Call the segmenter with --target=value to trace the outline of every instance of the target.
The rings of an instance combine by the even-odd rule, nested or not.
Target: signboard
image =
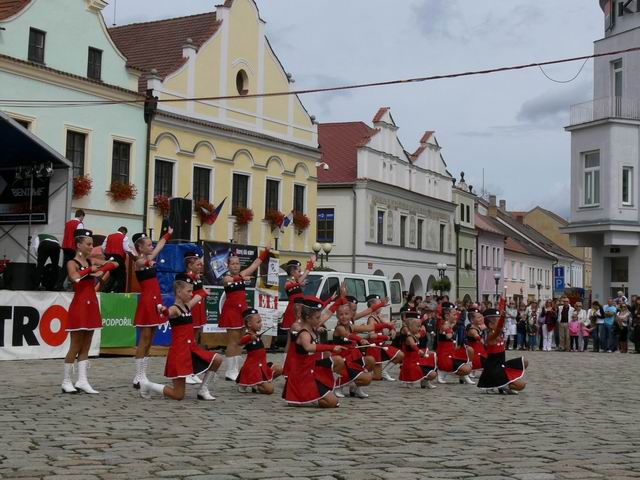
[[[241,269],[245,269],[253,263],[258,256],[258,247],[254,246],[216,242],[210,242],[206,241],[201,244],[204,251],[204,256],[205,270],[204,274],[205,280],[205,285],[212,286],[223,286],[223,278],[228,270],[228,264],[229,258],[232,253],[240,258]],[[255,280],[251,280],[247,285],[249,287],[255,287]]]
[[[565,287],[565,267],[561,266],[558,267],[554,267],[554,291],[564,291]]]
[[[67,324],[68,308],[72,299],[72,293],[47,292],[8,291],[0,291],[0,360],[40,359],[63,358],[69,349],[70,336],[65,330]],[[101,337],[101,333],[99,329],[94,333],[89,353],[92,357],[98,355]]]
[[[29,224],[29,207],[30,199],[31,179],[15,179],[16,171],[0,171],[0,224],[16,225]],[[31,224],[48,224],[49,189],[49,178],[40,178],[34,177],[33,180],[31,219]]]
[[[260,274],[259,279],[257,283],[255,307],[261,315],[263,325],[262,332],[269,336],[276,336],[278,323],[281,315],[278,309],[279,279],[279,254],[276,252],[272,252],[268,262],[262,264],[259,270]]]
[[[100,293],[100,307],[103,320],[103,328],[101,342],[101,347],[106,348],[131,347],[136,346],[136,330],[134,325],[134,321],[138,298],[138,294],[118,294]]]
[[[203,333],[225,333],[227,329],[219,328],[218,324],[220,316],[225,299],[224,289],[221,287],[209,287],[210,294],[206,300],[207,324],[203,326]],[[254,289],[247,289],[246,294],[247,304],[250,308],[254,306]]]

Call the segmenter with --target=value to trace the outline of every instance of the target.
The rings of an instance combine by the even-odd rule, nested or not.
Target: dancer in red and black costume
[[[375,361],[375,365],[373,371],[373,380],[379,381],[383,379],[389,381],[396,381],[386,370],[391,364],[401,364],[403,360],[404,356],[403,352],[398,348],[387,343],[391,337],[381,333],[386,329],[390,334],[395,334],[395,324],[386,322],[380,317],[380,309],[386,305],[385,301],[381,300],[379,295],[372,294],[366,297],[367,305],[372,311],[368,318],[367,325],[373,328],[374,334],[370,334],[368,341],[372,346],[367,349],[367,354],[373,357]]]
[[[454,330],[457,322],[455,306],[449,303],[442,303],[442,317],[438,323],[438,337],[436,351],[437,355],[438,383],[447,383],[444,374],[455,374],[469,384],[476,384],[468,377],[472,369],[471,364],[471,360],[473,356],[473,350],[469,347],[465,345],[457,347],[454,337]]]
[[[192,309],[192,313],[194,333],[197,343],[200,344],[202,328],[207,322],[206,303],[205,299],[207,295],[204,289],[204,284],[202,278],[202,274],[204,271],[204,263],[201,255],[195,251],[189,251],[184,254],[185,266],[187,275],[193,280],[193,296],[199,296],[200,300]],[[193,375],[186,378],[186,384],[199,384],[203,382],[197,375]]]
[[[333,393],[336,383],[333,372],[340,373],[344,367],[344,362],[339,356],[330,356],[345,350],[344,346],[336,345],[320,344],[316,330],[322,323],[322,310],[325,304],[316,297],[305,297],[302,306],[300,328],[295,340],[296,347],[289,354],[290,367],[283,393],[283,399],[290,405],[318,406],[322,408],[334,408],[340,405],[337,396]]]
[[[172,380],[173,386],[167,386],[151,382],[145,379],[140,380],[140,395],[144,398],[150,398],[152,393],[157,393],[175,400],[181,400],[185,397],[186,384],[185,380],[189,375],[205,373],[203,381],[197,392],[197,399],[208,401],[216,400],[209,390],[209,384],[215,380],[216,373],[223,361],[222,355],[205,350],[197,345],[195,339],[191,309],[201,300],[209,293],[202,289],[198,295],[193,296],[193,281],[187,274],[181,273],[176,275],[174,285],[175,301],[174,305],[168,308],[158,304],[156,308],[169,322],[172,329],[172,342],[167,356],[164,375]]]
[[[88,383],[87,374],[89,352],[94,331],[102,328],[102,320],[95,288],[97,280],[103,276],[106,272],[117,268],[118,264],[114,262],[106,262],[101,266],[93,265],[89,258],[93,248],[92,231],[84,229],[77,229],[74,234],[76,256],[67,262],[66,267],[68,276],[73,283],[74,291],[74,296],[68,311],[66,331],[70,333],[70,345],[65,360],[63,381],[61,387],[63,393],[75,393],[79,390],[86,393],[93,394],[99,393]],[[72,381],[73,366],[77,358],[78,364],[78,380],[74,385]]]
[[[485,362],[483,371],[477,386],[486,392],[497,391],[504,394],[517,394],[525,388],[526,383],[522,380],[529,362],[523,357],[506,360],[503,333],[505,318],[504,314],[494,308],[485,311],[483,315],[488,331],[486,344],[488,356]]]
[[[157,308],[157,304],[162,304],[162,295],[157,276],[156,259],[166,244],[171,238],[173,230],[170,226],[166,233],[154,247],[151,239],[144,233],[138,233],[133,235],[132,239],[135,249],[138,254],[134,267],[136,277],[139,283],[141,290],[134,320],[134,324],[138,330],[139,336],[135,357],[136,373],[132,382],[134,388],[140,388],[140,382],[147,379],[147,372],[149,360],[149,353],[154,335],[158,326],[166,323],[166,319],[162,318]]]
[[[257,393],[270,395],[274,392],[273,380],[282,374],[282,366],[267,361],[266,350],[261,338],[262,322],[261,316],[257,310],[249,308],[243,314],[246,330],[246,334],[240,339],[240,343],[247,352],[247,356],[240,371],[236,382],[239,386],[238,388],[241,393]]]
[[[411,387],[419,383],[422,388],[436,388],[431,382],[437,378],[436,361],[436,354],[419,348],[419,337],[421,330],[421,321],[417,312],[409,311],[405,313],[405,323],[407,333],[400,333],[404,358],[400,371],[399,380],[407,385]]]
[[[241,270],[240,258],[233,253],[229,256],[228,274],[224,276],[223,281],[226,298],[223,305],[218,327],[226,329],[227,342],[226,353],[227,368],[225,374],[225,380],[235,381],[239,373],[241,348],[239,343],[244,325],[243,313],[248,307],[246,299],[246,287],[245,283],[259,267],[265,261],[269,258],[271,245],[267,245],[257,259],[246,269]]]
[[[338,379],[338,385],[334,393],[340,398],[345,396],[344,387],[349,387],[349,396],[368,399],[369,395],[361,388],[370,384],[372,380],[372,373],[375,366],[375,359],[370,355],[363,355],[364,349],[354,348],[349,348],[339,353],[345,362],[345,366]],[[369,345],[369,341],[361,337],[357,333],[370,333],[375,328],[367,324],[363,325],[353,325],[354,313],[349,303],[339,305],[336,312],[337,324],[333,334],[334,344],[349,346],[364,346]]]
[[[294,323],[298,320],[295,314],[294,307],[296,298],[300,298],[304,296],[303,289],[307,276],[314,268],[316,258],[313,254],[308,261],[305,270],[301,272],[301,263],[296,260],[291,260],[282,267],[286,272],[288,276],[287,282],[285,284],[285,291],[287,295],[288,304],[283,316],[283,319],[280,328],[288,331]]]
[[[466,336],[466,344],[473,349],[472,364],[472,373],[469,375],[472,376],[480,373],[486,360],[488,355],[485,347],[484,334],[486,327],[484,323],[484,317],[477,307],[473,306],[467,309],[467,312],[470,323],[467,329]]]

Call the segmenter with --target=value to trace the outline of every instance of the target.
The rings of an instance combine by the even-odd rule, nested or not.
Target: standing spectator
[[[536,348],[538,341],[539,330],[537,305],[538,304],[534,303],[531,305],[531,309],[528,314],[527,329],[529,350],[534,351]]]
[[[582,324],[579,319],[577,313],[574,309],[570,322],[568,323],[568,327],[570,339],[570,351],[575,352],[579,351],[579,336],[582,329]]]
[[[622,303],[620,306],[620,311],[616,314],[615,326],[614,331],[615,329],[617,334],[618,340],[618,346],[620,353],[627,353],[628,349],[628,332],[631,316],[629,309],[626,303]]]
[[[601,349],[610,353],[618,347],[614,343],[615,341],[614,336],[613,327],[618,310],[614,303],[614,299],[609,296],[607,303],[603,308],[604,316],[604,332],[600,339],[601,343]]]
[[[527,337],[527,314],[523,304],[521,306],[517,318],[517,346],[519,350],[525,350],[525,346]]]
[[[118,268],[110,272],[110,277],[103,288],[104,292],[123,293],[126,288],[126,257],[128,253],[137,258],[137,254],[133,249],[130,243],[127,235],[128,231],[126,227],[122,226],[116,232],[111,234],[106,237],[102,245],[104,255],[107,260],[113,259],[118,264]]]
[[[62,246],[63,254],[63,264],[62,273],[59,278],[58,290],[62,290],[65,281],[67,277],[67,268],[68,262],[76,256],[76,249],[75,234],[76,230],[83,229],[85,228],[84,224],[85,212],[81,209],[77,209],[73,218],[66,222],[65,226]]]
[[[517,336],[517,318],[518,312],[516,306],[515,301],[511,300],[508,305],[506,312],[506,319],[504,327],[504,337],[506,338],[506,342],[505,346],[508,351],[510,349],[511,341],[513,341],[513,349],[515,350],[517,347],[516,334]]]
[[[551,300],[547,300],[541,315],[544,319],[544,324],[542,325],[543,337],[543,351],[551,351],[554,347],[554,331],[556,328],[557,318],[557,314],[553,306],[553,302]]]
[[[579,301],[574,304],[574,312],[578,314],[578,319],[582,325],[586,324],[590,325],[590,321],[588,318],[587,312],[582,308],[582,303]],[[579,331],[579,351],[584,351],[585,349],[584,345],[585,341],[582,326]]]
[[[594,342],[593,352],[606,351],[606,346],[602,343],[602,339],[604,336],[604,311],[601,305],[597,301],[593,301],[589,315],[592,328],[592,334]]]
[[[629,304],[629,302],[623,291],[621,291],[621,290],[617,292],[617,296],[614,300],[614,303],[619,306],[623,304]]]
[[[590,320],[588,324],[582,323],[582,328],[583,348],[582,352],[587,351],[588,348],[589,338],[592,334],[593,329],[595,328],[591,326]]]
[[[633,309],[632,314],[632,319],[630,327],[630,336],[632,342],[633,340],[635,347],[635,353],[640,353],[640,297],[636,296],[634,304],[632,306]]]
[[[562,351],[570,351],[570,338],[568,325],[573,315],[574,310],[569,301],[567,296],[561,298],[561,304],[558,310],[559,322],[559,342],[558,349]]]
[[[53,290],[58,282],[60,275],[60,269],[59,264],[61,247],[57,237],[43,233],[36,235],[33,243],[33,247],[37,254],[36,284],[35,288],[39,289],[41,283],[46,290]],[[50,267],[45,271],[46,260],[50,260]]]

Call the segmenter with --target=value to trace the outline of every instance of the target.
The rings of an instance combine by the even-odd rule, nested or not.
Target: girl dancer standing
[[[337,354],[346,349],[342,346],[334,345],[320,344],[316,330],[322,322],[321,313],[324,306],[321,300],[314,297],[305,297],[302,305],[300,329],[296,338],[295,348],[289,354],[290,366],[283,393],[284,400],[291,405],[316,405],[322,408],[334,408],[339,406],[338,398],[333,392],[335,386],[334,371],[339,374],[344,367],[344,361],[338,357],[331,357],[331,353]]]
[[[66,331],[70,333],[70,344],[68,352],[65,358],[64,371],[64,377],[61,387],[63,393],[75,393],[79,390],[89,394],[98,394],[88,382],[87,375],[89,351],[94,331],[102,328],[102,320],[95,289],[96,280],[102,277],[105,272],[117,268],[118,264],[114,262],[107,262],[99,268],[88,259],[93,247],[92,231],[84,229],[75,230],[76,256],[66,264],[68,277],[73,281],[74,295],[68,311],[68,322]],[[74,386],[72,382],[73,364],[78,359],[78,380]]]
[[[175,304],[168,308],[157,305],[157,310],[167,317],[172,329],[172,340],[167,357],[164,375],[172,380],[174,386],[168,386],[150,382],[144,378],[140,380],[140,393],[143,398],[150,398],[152,393],[158,393],[175,400],[182,400],[185,395],[185,378],[191,375],[206,372],[197,394],[199,400],[211,401],[216,399],[210,392],[208,386],[210,382],[214,381],[216,373],[223,361],[220,355],[200,348],[195,341],[191,310],[198,302],[205,298],[199,295],[207,295],[206,289],[197,295],[193,296],[193,280],[185,274],[180,273],[176,275],[174,284]]]
[[[454,328],[457,322],[455,307],[449,303],[442,304],[443,319],[438,327],[437,357],[438,379],[438,383],[447,383],[444,377],[443,373],[451,373],[458,376],[468,384],[476,384],[469,377],[472,368],[470,359],[473,357],[473,349],[465,345],[456,348],[454,337]]]
[[[504,321],[505,317],[497,309],[489,309],[483,314],[488,331],[487,342],[487,350],[488,356],[484,364],[484,369],[477,386],[487,392],[496,389],[501,393],[514,394],[524,389],[526,384],[523,379],[528,362],[522,357],[506,360],[505,355],[505,344],[503,336]]]
[[[194,298],[197,294],[201,300],[192,308],[193,325],[196,342],[200,344],[202,328],[207,322],[206,301],[205,303],[206,293],[204,290],[204,285],[202,279],[202,274],[204,270],[204,262],[199,252],[191,251],[184,254],[186,271],[187,275],[193,280],[193,292]],[[186,384],[199,384],[203,381],[197,376],[193,375],[186,378]]]
[[[278,365],[267,361],[266,351],[259,332],[262,330],[262,320],[260,315],[257,310],[251,308],[243,311],[243,316],[247,332],[240,340],[240,344],[244,347],[247,352],[247,356],[236,381],[239,385],[238,389],[242,393],[256,392],[262,394],[272,394],[274,390],[272,380],[282,374],[282,368]]]
[[[402,334],[402,350],[404,354],[404,358],[400,371],[399,380],[408,386],[412,386],[419,383],[422,388],[436,388],[431,382],[437,378],[436,363],[436,355],[426,350],[421,350],[418,345],[419,341],[418,337],[421,329],[421,321],[417,312],[406,312],[406,322],[408,333]]]
[[[251,276],[263,262],[268,259],[270,252],[270,245],[267,245],[258,258],[246,269],[241,270],[240,258],[233,253],[229,258],[228,273],[223,279],[226,298],[222,310],[219,323],[219,327],[226,329],[227,337],[226,357],[228,366],[225,375],[225,380],[235,381],[239,375],[241,347],[239,343],[244,325],[243,312],[248,309],[246,298],[245,281],[250,280]]]
[[[140,285],[141,291],[134,320],[134,324],[138,330],[139,336],[135,357],[136,373],[133,382],[133,388],[139,389],[141,380],[148,380],[146,375],[149,359],[149,353],[154,335],[158,326],[166,322],[160,315],[157,308],[157,304],[162,304],[162,295],[157,277],[156,264],[155,260],[171,237],[173,230],[170,226],[166,233],[158,242],[154,248],[152,241],[145,233],[134,234],[132,238],[138,256],[134,267],[136,277]]]
[[[376,363],[373,372],[373,380],[378,381],[384,379],[388,381],[395,381],[386,370],[389,365],[402,363],[404,356],[403,352],[394,346],[383,343],[390,339],[387,335],[376,335],[368,337],[369,343],[373,345],[367,350],[367,354],[373,357]],[[366,299],[368,307],[372,309],[372,312],[368,319],[367,325],[373,328],[373,331],[377,333],[387,329],[390,333],[395,330],[395,325],[391,323],[384,323],[380,317],[379,310],[386,304],[380,300],[380,296],[375,294],[370,294]]]
[[[288,304],[283,316],[283,320],[280,329],[288,331],[297,320],[295,313],[295,299],[304,296],[303,291],[303,286],[308,275],[312,270],[314,266],[316,257],[312,255],[307,263],[304,271],[300,271],[301,263],[296,260],[291,260],[283,266],[289,278],[285,285],[285,290],[287,294]]]

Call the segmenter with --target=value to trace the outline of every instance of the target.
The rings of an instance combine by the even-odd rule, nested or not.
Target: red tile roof
[[[0,20],[6,19],[18,13],[24,8],[30,4],[31,0],[0,0]]]
[[[501,235],[505,235],[503,230],[498,227],[494,223],[492,219],[486,216],[476,213],[475,216],[475,223],[476,229],[482,230],[486,232]]]
[[[128,66],[135,68],[144,72],[140,79],[139,90],[143,93],[146,89],[146,74],[155,68],[162,79],[179,69],[186,61],[182,54],[183,47],[190,37],[196,48],[200,48],[219,28],[222,22],[217,19],[215,12],[201,14],[156,21],[132,24],[109,29],[112,39],[120,50],[128,58]]]
[[[530,252],[520,244],[516,241],[514,240],[510,237],[506,237],[505,240],[505,249],[511,251],[518,253],[529,254]]]
[[[390,110],[390,107],[381,107],[378,111],[374,117],[373,122],[373,123],[380,122],[385,114]]]
[[[318,125],[318,134],[319,144],[323,154],[323,161],[329,165],[329,170],[318,168],[318,177],[320,183],[354,182],[357,177],[357,152],[359,147],[366,145],[371,137],[376,134],[378,130],[371,128],[363,122],[345,122],[343,123],[327,123]]]

